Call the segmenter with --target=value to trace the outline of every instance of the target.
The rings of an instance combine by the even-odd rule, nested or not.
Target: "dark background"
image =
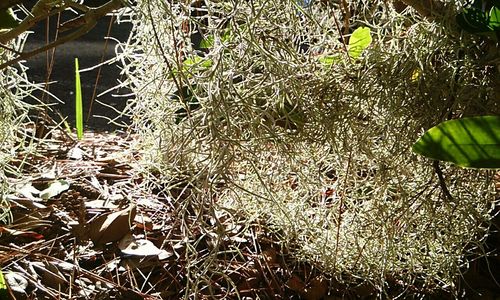
[[[71,127],[74,127],[75,113],[75,97],[74,93],[75,87],[75,79],[74,60],[77,56],[79,60],[80,70],[100,64],[103,53],[105,61],[115,56],[115,47],[117,43],[109,38],[106,48],[105,43],[111,17],[105,17],[99,21],[96,27],[88,33],[77,40],[58,46],[55,51],[53,68],[49,80],[52,82],[47,89],[65,103],[53,106],[54,110],[59,111],[61,116],[66,117]],[[109,123],[110,122],[101,116],[114,119],[119,115],[114,110],[94,101],[90,119],[86,122],[88,112],[98,72],[98,69],[80,73],[82,86],[84,121],[85,128],[100,131],[111,131],[120,127]],[[47,76],[47,53],[42,53],[30,58],[25,63],[29,68],[28,77],[31,82],[40,83],[46,82]],[[96,95],[116,86],[121,75],[118,65],[103,65],[101,71],[97,87]],[[47,21],[41,21],[33,28],[25,46],[25,52],[45,45],[47,36]],[[125,107],[128,97],[122,96],[131,92],[121,87],[96,99],[120,111]],[[113,22],[111,29],[110,36],[121,41],[126,41],[132,25]],[[53,41],[57,26],[57,16],[52,16],[49,22],[49,39]],[[39,99],[43,97],[50,103],[57,103],[57,101],[37,90],[34,95]],[[102,5],[106,1],[85,1],[85,5],[94,6]],[[66,20],[73,18],[77,15],[70,12],[65,12],[61,19]],[[61,122],[61,118],[57,113],[51,112],[50,116],[57,122]],[[127,118],[119,118],[119,123],[128,122]],[[49,50],[49,62],[53,50]],[[62,36],[67,33],[58,33]]]

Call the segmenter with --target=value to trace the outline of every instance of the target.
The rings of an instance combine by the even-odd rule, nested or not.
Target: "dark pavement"
[[[108,38],[108,47],[104,46],[110,20],[110,16],[101,20],[94,29],[79,39],[57,47],[55,52],[54,65],[49,81],[56,81],[49,86],[49,91],[65,103],[53,106],[61,115],[68,118],[71,127],[74,127],[75,112],[74,101],[75,79],[74,58],[78,57],[81,70],[99,64],[104,52],[104,60],[114,57],[116,42]],[[96,99],[115,109],[108,108],[94,100],[90,121],[84,125],[89,129],[98,130],[115,130],[116,126],[108,124],[108,120],[99,116],[114,118],[118,115],[115,110],[122,111],[126,104],[127,97],[119,97],[115,95],[124,95],[130,93],[129,90],[121,88],[112,91]],[[47,55],[43,53],[29,59],[26,64],[29,68],[28,77],[33,82],[42,83],[46,81],[47,69]],[[111,88],[115,87],[118,83],[120,69],[115,65],[103,65],[97,87],[97,95]],[[86,120],[93,92],[98,70],[81,73],[81,77],[84,112],[84,120]],[[46,38],[46,22],[42,21],[36,25],[25,46],[25,52],[44,45]],[[131,28],[130,24],[119,24],[115,22],[112,27],[110,36],[124,42],[128,37]],[[50,34],[53,41],[57,18],[52,16],[50,24]],[[56,122],[60,122],[60,117],[55,114],[50,114]],[[55,99],[48,98],[49,103],[58,103]],[[41,92],[34,93],[39,98],[43,96]],[[128,122],[123,117],[119,122]],[[74,17],[74,15],[70,15],[65,18]]]

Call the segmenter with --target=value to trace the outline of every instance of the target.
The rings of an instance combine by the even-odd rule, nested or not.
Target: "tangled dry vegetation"
[[[4,69],[0,71],[0,170],[0,221],[6,222],[10,220],[8,206],[5,197],[9,190],[6,178],[6,172],[13,174],[18,173],[18,170],[9,168],[8,164],[12,159],[19,148],[24,148],[20,150],[29,152],[29,147],[24,147],[22,142],[25,137],[21,132],[21,126],[26,120],[28,112],[29,106],[18,100],[28,97],[33,87],[28,81],[22,65],[21,70],[13,68]],[[13,58],[14,53],[2,48],[0,51],[0,61],[7,61]],[[25,41],[27,35],[23,35],[11,43],[13,48],[21,48]]]
[[[446,199],[430,162],[415,156],[409,149],[423,130],[447,118],[500,112],[493,82],[497,71],[489,68],[493,58],[482,55],[489,45],[475,43],[450,24],[436,24],[413,14],[410,9],[399,12],[387,1],[353,1],[348,4],[351,16],[341,3],[314,2],[302,6],[293,1],[228,1],[189,5],[150,0],[138,2],[131,39],[123,46],[124,72],[137,97],[130,102],[129,112],[141,137],[138,148],[144,155],[143,168],[162,184],[158,188],[167,193],[178,186],[190,191],[182,199],[215,216],[220,212],[244,215],[248,221],[263,222],[299,260],[311,263],[343,283],[365,282],[384,295],[388,280],[399,282],[409,290],[457,289],[457,278],[467,265],[470,254],[481,255],[481,242],[486,235],[495,201],[491,172],[465,170],[446,165],[443,171],[454,200]],[[361,26],[369,26],[374,41],[358,60],[349,57],[346,50],[348,34]],[[209,260],[218,253],[215,248],[205,264],[194,272],[193,285],[220,269],[219,262]],[[456,7],[450,4],[448,14],[452,15]]]
[[[304,1],[303,5],[293,1],[208,1],[189,4],[155,0],[140,0],[135,7],[122,11],[118,20],[134,23],[131,38],[118,49],[127,84],[135,94],[124,113],[133,119],[129,137],[89,135],[80,144],[54,131],[51,142],[38,143],[38,153],[19,171],[30,175],[30,183],[18,181],[17,197],[9,197],[15,219],[1,237],[1,262],[12,280],[25,284],[24,294],[31,298],[208,299],[307,299],[427,297],[462,297],[461,275],[476,258],[487,255],[484,245],[498,199],[491,171],[464,170],[448,164],[440,166],[453,199],[447,198],[430,162],[410,152],[411,145],[425,129],[447,118],[484,114],[500,114],[496,90],[497,70],[490,67],[495,58],[483,55],[490,45],[476,42],[449,24],[433,23],[415,14],[410,8],[398,11],[389,1]],[[350,33],[361,26],[370,28],[373,42],[358,58],[349,56],[347,46]],[[28,205],[25,197],[44,193],[24,187],[49,188],[54,180],[63,188],[47,200]],[[26,155],[15,153],[14,167]],[[454,3],[447,12],[452,15],[459,2]],[[3,135],[0,142],[16,144]],[[22,132],[37,132],[32,125]]]

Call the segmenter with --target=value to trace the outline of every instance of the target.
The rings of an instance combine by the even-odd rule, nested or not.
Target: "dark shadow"
[[[50,79],[53,83],[48,88],[51,93],[64,102],[64,104],[57,104],[52,107],[64,117],[68,117],[69,126],[74,127],[75,113],[74,99],[75,81],[74,58],[78,57],[81,70],[100,64],[104,52],[104,60],[114,58],[117,41],[109,40],[106,48],[105,42],[111,17],[105,17],[88,33],[79,39],[59,46],[55,52],[54,63]],[[94,100],[90,120],[84,124],[87,129],[99,131],[111,131],[120,127],[109,123],[106,118],[113,119],[119,117],[117,111],[123,111],[126,105],[127,97],[117,97],[112,95],[122,95],[131,94],[130,90],[121,87],[97,98],[103,105]],[[29,59],[25,64],[30,68],[27,72],[29,80],[36,83],[45,83],[47,76],[47,55],[43,53]],[[120,68],[116,65],[103,65],[101,71],[96,91],[96,96],[116,86],[120,77]],[[91,71],[81,73],[84,119],[86,121],[98,72],[97,68]],[[33,29],[34,33],[30,34],[25,47],[25,52],[42,46],[46,43],[46,21],[41,21]],[[131,24],[118,24],[114,23],[111,29],[110,36],[121,41],[127,41],[131,28]],[[51,17],[49,37],[53,41],[57,22],[57,17]],[[55,99],[43,95],[42,91],[37,91],[33,94],[39,99],[45,97],[49,103],[58,103]],[[61,122],[61,117],[56,112],[49,115],[57,122]],[[89,1],[86,5],[95,6],[100,5],[104,1]],[[129,124],[129,119],[121,117],[116,121]],[[66,11],[63,20],[76,16]],[[26,99],[26,101],[33,103],[33,100]]]

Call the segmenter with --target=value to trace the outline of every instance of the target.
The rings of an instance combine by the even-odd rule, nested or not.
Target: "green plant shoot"
[[[76,121],[77,137],[80,141],[83,137],[83,111],[82,98],[81,83],[79,71],[79,67],[78,58],[75,58],[75,80],[76,84],[75,89],[75,93]]]
[[[352,59],[357,60],[365,50],[372,42],[371,30],[367,27],[359,27],[353,32],[349,40],[348,49],[348,54]],[[332,55],[321,55],[318,59],[322,64],[326,66],[330,66],[341,61],[342,60],[341,55],[337,53]]]
[[[355,59],[359,58],[363,51],[371,44],[372,40],[371,31],[370,33],[370,28],[366,27],[359,27],[353,32],[349,40],[348,52],[349,56]]]
[[[447,121],[440,124],[430,129],[413,145],[412,150],[417,153],[436,160],[446,161],[454,163],[461,167],[476,168],[489,168],[493,169],[500,168],[500,116],[480,116]]]
[[[8,290],[7,285],[5,280],[1,268],[0,270],[0,298],[3,299],[8,298]]]

